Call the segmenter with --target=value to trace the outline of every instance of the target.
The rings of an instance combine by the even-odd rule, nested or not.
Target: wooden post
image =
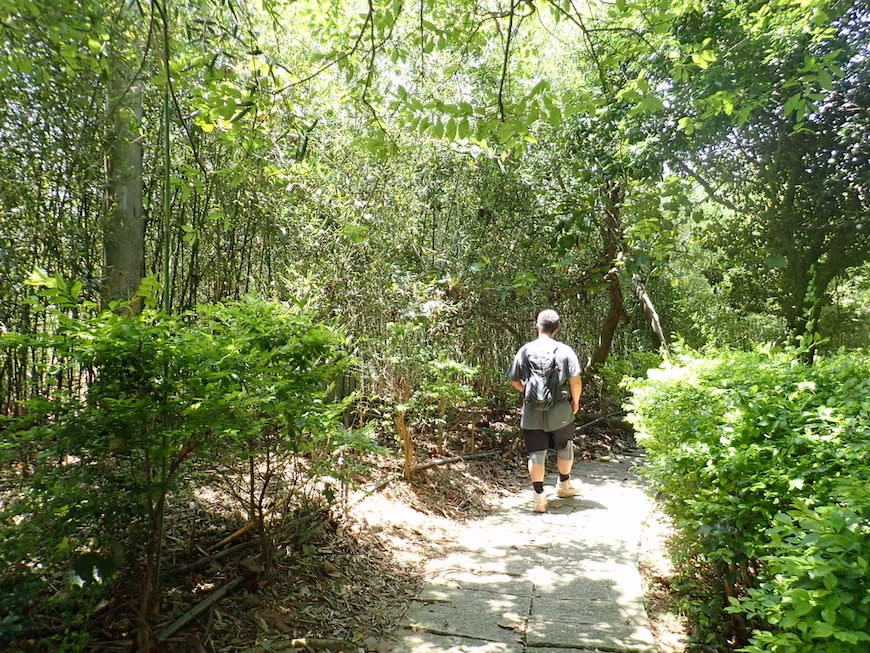
[[[404,452],[404,458],[403,477],[406,481],[410,481],[413,471],[415,454],[414,453],[414,447],[405,418],[405,412],[404,408],[399,408],[396,412],[394,419],[396,427],[402,443]]]
[[[409,393],[405,379],[401,376],[396,383],[396,395],[399,403],[398,403],[394,417],[394,422],[401,442],[403,447],[404,455],[403,477],[405,481],[410,481],[413,473],[415,454],[414,447],[406,419],[406,410],[405,405],[409,397]]]

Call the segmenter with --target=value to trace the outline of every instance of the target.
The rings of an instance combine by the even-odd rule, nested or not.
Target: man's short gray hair
[[[560,317],[554,310],[546,309],[539,313],[536,320],[536,325],[539,330],[545,334],[552,335],[560,326]]]

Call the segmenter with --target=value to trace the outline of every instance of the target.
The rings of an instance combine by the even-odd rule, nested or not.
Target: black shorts
[[[563,449],[567,444],[573,441],[575,429],[573,422],[552,432],[541,430],[536,430],[522,429],[522,434],[527,455],[537,451],[550,449],[555,450]]]

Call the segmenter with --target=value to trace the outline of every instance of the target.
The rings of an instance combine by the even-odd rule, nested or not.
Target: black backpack
[[[524,402],[531,408],[535,410],[547,410],[553,407],[557,400],[561,399],[560,369],[556,357],[557,346],[551,351],[542,351],[526,352],[524,362],[526,379],[525,384]]]

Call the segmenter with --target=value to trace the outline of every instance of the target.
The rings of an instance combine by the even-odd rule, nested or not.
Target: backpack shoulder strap
[[[560,343],[557,342],[554,347],[552,351],[553,359],[553,365],[554,367],[558,367],[558,351],[560,347]]]

